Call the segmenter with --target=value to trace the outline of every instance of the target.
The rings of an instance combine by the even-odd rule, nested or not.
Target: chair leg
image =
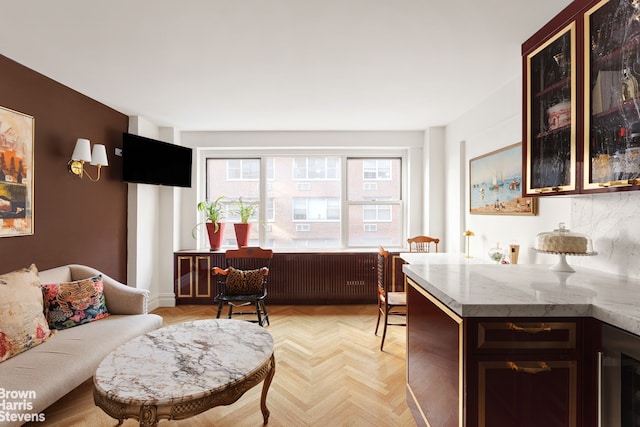
[[[263,324],[263,320],[261,316],[261,313],[260,302],[258,299],[255,303],[256,314],[258,319],[258,323],[262,328]]]
[[[383,332],[381,341],[380,350],[383,351],[383,348],[387,330],[388,322],[388,309],[385,309],[384,318]]]
[[[261,311],[262,309],[263,321],[263,325],[266,321],[266,323],[268,326],[270,325],[268,311],[267,313],[266,305],[264,301],[260,301]]]
[[[377,335],[378,330],[380,322],[381,317],[382,309],[379,302],[378,307],[378,314],[376,326],[375,330],[374,335]]]
[[[217,315],[216,313],[216,318],[220,318],[223,306],[223,302],[221,299],[218,304]]]
[[[232,318],[233,310],[233,305],[230,301],[228,304],[229,310],[228,309],[228,314],[227,318],[230,319]]]

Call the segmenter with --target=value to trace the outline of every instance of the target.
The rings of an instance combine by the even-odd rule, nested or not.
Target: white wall
[[[532,250],[538,233],[555,229],[563,221],[573,231],[587,234],[594,241],[594,248],[600,255],[593,257],[568,257],[567,261],[574,266],[587,266],[609,272],[640,277],[640,263],[635,262],[634,256],[640,252],[640,219],[637,214],[640,210],[640,192],[628,192],[613,194],[541,197],[538,201],[538,216],[469,215],[469,160],[497,149],[522,141],[521,81],[518,77],[498,90],[490,98],[447,126],[446,135],[446,186],[445,205],[446,227],[445,238],[450,244],[448,250],[454,252],[465,252],[464,241],[461,237],[466,228],[476,232],[470,243],[472,256],[488,258],[487,251],[498,242],[504,248],[513,243],[520,245],[519,263],[539,263],[552,264],[557,261],[557,256],[536,253]],[[462,198],[459,190],[460,186],[465,190]],[[464,184],[460,185],[460,176],[464,176]],[[463,221],[456,220],[461,214]]]
[[[159,215],[157,188],[148,185],[128,184],[127,241],[127,283],[138,288],[149,290],[151,294],[151,309],[158,305],[157,298],[159,291],[153,280],[153,273],[157,256],[158,239],[157,226]],[[158,128],[150,122],[140,117],[130,117],[128,132],[153,138],[158,138]]]
[[[173,289],[173,251],[178,249],[177,244],[181,220],[179,216],[180,192],[177,188],[142,184],[128,184],[128,268],[127,283],[142,289],[150,290],[149,310],[162,306],[175,306],[175,299]],[[135,134],[169,142],[179,144],[179,134],[175,129],[158,127],[141,117],[134,116],[129,118],[129,132]]]
[[[415,234],[427,235],[433,237],[440,238],[439,251],[447,251],[448,247],[446,239],[443,239],[445,228],[445,214],[443,201],[446,189],[444,176],[445,166],[445,127],[435,127],[426,130],[425,137],[423,159],[424,166],[422,172],[422,176],[424,192],[423,197],[422,212],[423,222],[420,229],[420,232]]]

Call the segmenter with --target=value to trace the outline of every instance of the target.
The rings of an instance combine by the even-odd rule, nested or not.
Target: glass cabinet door
[[[527,114],[526,121],[526,182],[525,195],[533,195],[543,193],[564,192],[576,190],[576,123],[575,21],[532,52],[526,56]]]
[[[583,190],[592,190],[605,188],[626,187],[640,184],[640,94],[638,83],[640,76],[640,0],[606,0],[598,3],[584,15],[585,27],[585,128],[583,183]]]

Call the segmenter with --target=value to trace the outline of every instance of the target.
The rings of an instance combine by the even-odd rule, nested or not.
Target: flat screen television
[[[183,187],[191,187],[192,165],[192,148],[185,147],[124,132],[123,135],[122,156],[123,165],[122,170],[122,178],[124,182]]]

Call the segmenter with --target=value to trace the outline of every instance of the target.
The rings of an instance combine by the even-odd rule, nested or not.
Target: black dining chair
[[[236,315],[257,315],[257,322],[260,326],[269,325],[269,318],[265,302],[267,295],[267,279],[273,253],[272,249],[263,249],[259,247],[243,247],[238,249],[227,250],[225,256],[226,268],[214,267],[211,272],[217,278],[218,292],[214,300],[218,305],[216,318],[220,318],[224,305],[228,305],[228,319]],[[250,311],[240,307],[253,307]]]

